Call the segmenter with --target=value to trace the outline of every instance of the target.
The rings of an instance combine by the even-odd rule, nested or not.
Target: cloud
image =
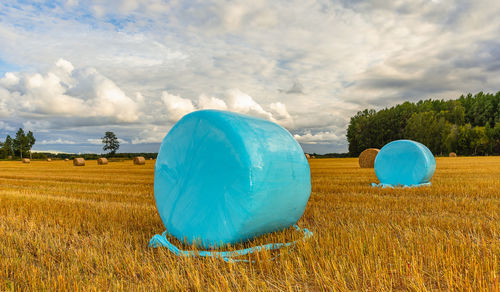
[[[34,132],[47,132],[51,125],[50,122],[42,120],[37,120],[33,121],[29,120],[30,121],[23,122],[23,128],[26,130]]]
[[[268,119],[272,119],[272,114],[264,110],[261,105],[258,104],[252,97],[238,89],[232,89],[227,92],[227,96],[229,107],[232,110],[239,113],[247,114],[264,118]]]
[[[14,131],[15,129],[16,128],[7,123],[3,121],[0,121],[0,131],[5,132],[10,131]]]
[[[303,87],[303,86],[300,82],[296,81],[294,81],[291,87],[287,90],[281,90],[281,89],[278,91],[283,92],[289,94],[304,94]]]
[[[195,110],[195,108],[191,100],[183,98],[179,96],[171,94],[166,91],[162,93],[162,99],[170,121],[177,121],[183,116]]]
[[[297,134],[294,135],[294,138],[299,142],[303,144],[331,144],[337,142],[344,138],[338,136],[334,133],[330,132],[321,132],[313,134],[309,133],[301,135]]]
[[[161,142],[166,135],[168,131],[168,130],[162,127],[156,126],[152,126],[154,127],[147,128],[141,131],[138,135],[138,137],[133,138],[131,142],[133,144],[157,143]]]
[[[70,140],[66,140],[59,138],[58,139],[52,140],[43,140],[39,142],[36,142],[36,144],[45,145],[54,145],[63,144],[70,145],[79,144],[80,142]]]
[[[53,69],[44,74],[36,73],[31,74],[27,73],[19,75],[12,73],[6,73],[4,78],[0,80],[0,89],[3,93],[0,105],[0,111],[3,107],[2,104],[6,104],[20,114],[35,114],[39,116],[59,117],[75,117],[92,119],[99,118],[107,118],[117,122],[132,122],[138,120],[138,106],[136,102],[125,94],[114,82],[102,75],[96,70],[92,68],[82,68],[74,70],[71,63],[60,58]]]
[[[226,104],[223,100],[213,97],[209,97],[204,94],[201,94],[199,98],[198,103],[198,107],[201,109],[208,109],[227,110],[227,108],[228,108]]]
[[[267,111],[250,96],[238,89],[232,89],[227,91],[224,97],[225,100],[214,97],[209,97],[202,93],[198,98],[198,102],[194,103],[190,99],[171,94],[165,91],[162,95],[162,100],[166,110],[169,121],[174,122],[178,121],[181,117],[196,110],[207,109],[227,110],[240,113],[263,118],[279,123],[285,126],[289,126],[293,124],[293,118],[288,112],[285,104],[279,102],[273,103],[269,105],[269,111]]]
[[[253,115],[278,122],[298,135],[332,133],[338,136],[343,146],[331,143],[332,149],[347,149],[345,132],[350,116],[365,108],[380,108],[404,101],[428,98],[456,98],[462,93],[482,91],[496,92],[500,83],[500,30],[500,2],[451,0],[377,1],[316,0],[312,1],[231,1],[215,0],[190,2],[150,0],[75,1],[71,0],[45,5],[20,1],[14,4],[0,3],[2,14],[0,21],[0,61],[22,69],[0,76],[0,118],[8,120],[11,125],[45,120],[49,129],[67,129],[64,134],[75,133],[83,129],[94,137],[106,127],[129,126],[127,141],[160,141],[162,135],[153,131],[154,126],[163,132],[185,113],[204,108],[225,109]],[[327,144],[307,144],[327,149]]]

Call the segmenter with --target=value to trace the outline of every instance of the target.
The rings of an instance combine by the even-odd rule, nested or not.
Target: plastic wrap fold
[[[398,186],[409,187],[430,186],[430,180],[435,172],[436,164],[434,156],[426,146],[418,142],[407,140],[397,140],[387,144],[381,149],[376,157],[374,166],[376,175],[381,184],[372,184],[372,186],[381,187],[396,187]]]
[[[295,224],[304,212],[311,191],[310,172],[309,165],[300,146],[287,130],[276,124],[266,120],[229,112],[212,110],[204,110],[188,114],[175,124],[162,142],[156,162],[154,190],[157,209],[168,233],[180,240],[201,248],[215,248],[244,241],[259,235],[283,229]]]

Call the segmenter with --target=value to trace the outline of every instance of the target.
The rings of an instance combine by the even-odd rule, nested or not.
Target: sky
[[[156,152],[164,136],[183,115],[199,109],[224,109],[263,118],[277,123],[289,130],[306,152],[326,153],[347,152],[346,129],[351,116],[366,108],[380,109],[404,102],[430,98],[453,99],[468,93],[500,91],[500,1],[424,0],[400,1],[297,0],[281,1],[185,1],[139,0],[81,1],[0,1],[0,141],[8,134],[13,135],[19,127],[33,131],[37,140],[33,150],[103,153],[101,139],[105,131],[113,131],[121,140],[120,152]]]

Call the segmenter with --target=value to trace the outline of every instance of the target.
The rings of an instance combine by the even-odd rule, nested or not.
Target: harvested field
[[[255,263],[227,263],[218,259],[178,258],[162,248],[152,250],[146,246],[152,236],[163,231],[163,225],[156,211],[153,192],[154,164],[150,163],[142,167],[134,167],[132,161],[114,162],[103,168],[92,162],[80,168],[56,159],[52,163],[33,161],[28,165],[15,161],[0,161],[0,291],[9,290],[109,290],[316,290],[326,289],[375,291],[386,290],[500,290],[500,157],[437,158],[437,167],[431,187],[408,189],[386,189],[372,188],[369,183],[377,181],[373,169],[360,169],[357,158],[309,160],[312,176],[312,195],[299,225],[314,232],[314,237],[280,253],[265,252],[252,257]],[[291,229],[259,238],[243,246],[297,239],[299,235]],[[273,261],[268,259],[279,254]]]

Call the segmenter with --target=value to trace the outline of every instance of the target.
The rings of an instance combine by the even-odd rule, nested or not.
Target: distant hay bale
[[[97,161],[98,165],[104,165],[108,164],[108,162],[107,158],[99,158]]]
[[[64,161],[69,161],[69,159],[67,158],[65,158]]]
[[[149,158],[149,160],[153,160],[153,158]]]
[[[374,168],[375,159],[378,153],[379,153],[379,149],[374,148],[370,148],[365,150],[359,155],[359,164],[361,168]]]
[[[51,162],[53,160],[51,158],[47,158],[47,162]]]
[[[84,158],[74,158],[73,161],[73,165],[76,166],[85,166],[85,162]]]
[[[141,156],[137,156],[139,157],[135,157],[133,161],[134,164],[137,165],[145,165],[145,158]]]
[[[449,155],[449,157],[457,157],[457,154],[454,152],[450,152]]]
[[[8,160],[12,159],[12,157],[10,154],[8,157],[7,155],[7,159],[10,159]]]
[[[30,163],[30,159],[26,158],[23,158],[22,161],[22,163],[26,163],[29,164]]]
[[[310,159],[312,157],[310,155],[306,153],[305,155],[307,159]]]

